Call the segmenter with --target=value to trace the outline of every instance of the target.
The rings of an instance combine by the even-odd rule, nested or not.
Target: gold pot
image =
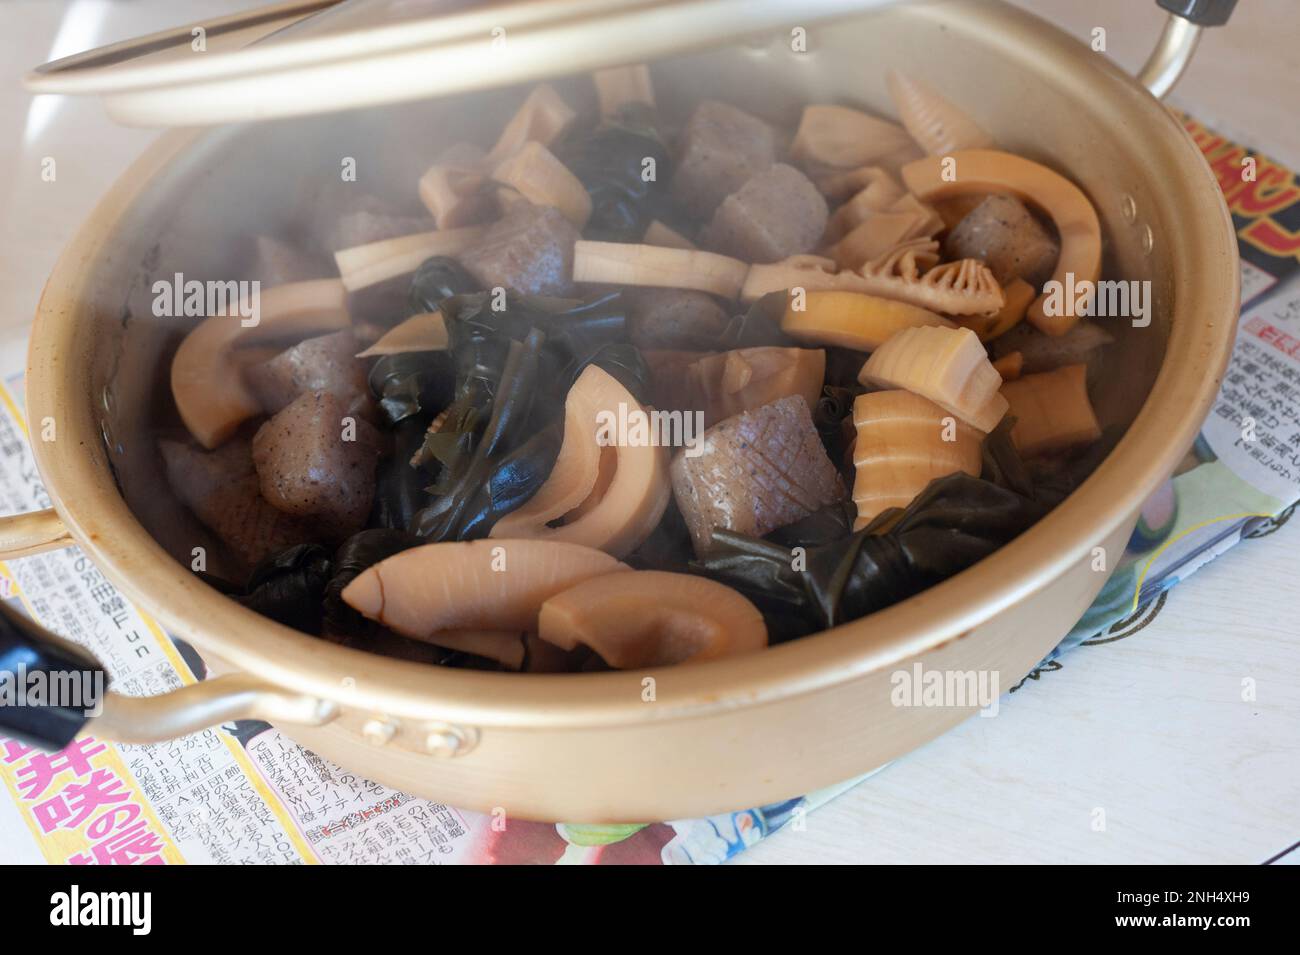
[[[274,211],[282,184],[270,156],[289,163],[340,130],[377,131],[415,106],[163,136],[108,194],[69,246],[47,283],[31,338],[27,384],[28,417],[58,422],[58,440],[32,444],[55,509],[4,521],[0,546],[10,556],[75,541],[130,598],[228,674],[155,698],[108,697],[94,733],[126,741],[163,740],[232,718],[267,718],[294,739],[350,770],[414,794],[481,811],[499,807],[520,818],[626,822],[679,818],[777,801],[872,769],[926,742],[971,715],[973,709],[892,706],[891,675],[918,662],[928,670],[994,671],[1004,691],[1024,676],[1074,624],[1107,578],[1093,569],[1095,547],[1120,555],[1144,498],[1167,478],[1192,441],[1216,392],[1233,340],[1239,292],[1234,229],[1213,176],[1180,124],[1143,86],[1055,28],[1001,3],[958,1],[901,5],[809,33],[809,52],[800,58],[779,41],[676,56],[655,70],[662,103],[686,102],[702,91],[773,116],[804,101],[848,100],[889,115],[883,75],[891,66],[922,75],[968,110],[1006,148],[1049,163],[1078,181],[1095,202],[1108,239],[1107,276],[1152,281],[1155,317],[1148,328],[1119,327],[1098,406],[1103,423],[1132,423],[1116,449],[1087,482],[1040,524],[978,565],[899,605],[825,633],[742,658],[658,671],[563,675],[508,674],[440,669],[372,655],[314,639],[256,615],[206,586],[154,538],[186,519],[166,490],[150,434],[166,395],[163,359],[178,334],[140,311],[142,267],[161,232],[213,201]],[[456,123],[470,113],[492,130],[505,114],[506,102],[489,91],[471,93],[473,109],[450,99],[419,104],[423,119]],[[1174,22],[1145,78],[1165,87],[1177,76],[1195,33]],[[194,250],[202,236],[179,229],[177,246]],[[214,226],[208,247],[223,247],[222,227]]]

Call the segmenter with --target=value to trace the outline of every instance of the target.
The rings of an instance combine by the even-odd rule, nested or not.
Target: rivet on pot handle
[[[322,725],[334,719],[338,711],[335,703],[286,692],[245,674],[230,674],[150,697],[128,697],[107,691],[108,675],[89,651],[54,634],[0,601],[0,733],[53,752],[63,748],[92,720],[91,730],[97,737],[130,743],[166,741],[235,719],[259,719],[281,724]]]
[[[1201,32],[1204,27],[1218,26],[1227,23],[1237,0],[1157,0],[1157,5],[1170,13],[1157,45],[1138,74],[1138,79],[1156,98],[1163,98],[1175,85],[1189,64],[1199,42]]]

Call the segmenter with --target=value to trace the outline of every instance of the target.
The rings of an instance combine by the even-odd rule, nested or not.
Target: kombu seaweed
[[[834,505],[762,539],[715,529],[710,550],[692,565],[693,570],[740,590],[763,611],[773,632],[788,637],[827,629],[864,616],[901,601],[970,566],[1019,535],[1048,512],[1046,505],[991,482],[959,472],[933,481],[908,507],[893,515],[888,512],[874,525],[852,533],[851,505]]]

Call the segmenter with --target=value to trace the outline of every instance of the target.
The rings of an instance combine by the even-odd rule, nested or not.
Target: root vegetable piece
[[[702,576],[645,570],[592,578],[552,597],[543,604],[539,616],[539,637],[569,651],[581,643],[591,648],[612,667],[624,669],[698,662],[760,650],[767,646],[767,630],[762,615],[750,601],[731,588]]]
[[[549,84],[541,84],[532,90],[520,108],[509,122],[485,160],[489,168],[511,155],[528,142],[536,142],[548,147],[566,133],[578,116]]]
[[[638,289],[629,296],[628,313],[631,340],[637,347],[645,349],[685,349],[713,341],[724,331],[729,321],[728,313],[708,294],[691,290],[660,288]]]
[[[341,399],[350,414],[367,414],[370,406],[366,363],[356,357],[357,343],[352,330],[345,330],[327,335],[309,338],[262,363],[253,365],[244,370],[245,377],[266,413],[273,414],[281,410],[301,394],[310,391],[328,392]]]
[[[1004,285],[1014,279],[1023,279],[1036,288],[1050,275],[1059,253],[1059,246],[1049,230],[1040,223],[1018,199],[1004,194],[995,194],[987,197],[950,232],[944,242],[945,253],[950,258],[976,258],[986,263],[1000,283]]]
[[[1114,342],[1113,336],[1094,321],[1082,320],[1063,335],[1057,336],[1046,335],[1030,325],[1020,325],[993,341],[992,350],[996,358],[1013,351],[1019,351],[1024,358],[1023,373],[1032,374],[1053,370],[1070,364],[1091,363],[1098,350]]]
[[[349,415],[347,406],[335,396],[326,392],[305,392],[262,425],[253,439],[253,457],[263,498],[286,514],[318,521],[328,537],[344,537],[362,528],[371,509],[375,487],[375,469],[380,443],[378,432],[366,421]]]
[[[1085,194],[1075,184],[1049,168],[1012,154],[993,150],[963,150],[951,155],[956,163],[955,181],[945,180],[943,168],[944,157],[931,157],[907,164],[902,171],[904,182],[918,198],[930,202],[977,192],[1006,192],[1052,218],[1060,241],[1060,252],[1051,278],[1065,285],[1067,275],[1072,275],[1076,286],[1083,282],[1095,283],[1099,279],[1101,263],[1101,229],[1095,210]],[[1048,294],[1042,294],[1032,303],[1027,312],[1029,322],[1048,334],[1063,335],[1079,319],[1074,301],[1062,302],[1061,314],[1047,315],[1044,309]]]
[[[702,243],[713,250],[748,262],[769,263],[792,255],[810,251],[817,243],[826,227],[828,216],[827,202],[811,181],[800,171],[789,165],[778,163],[752,177],[720,204],[702,235]]]
[[[690,239],[658,220],[652,220],[646,229],[642,240],[644,244],[648,245],[690,250],[698,248]]]
[[[292,339],[338,331],[350,325],[344,285],[336,279],[323,279],[275,287],[261,292],[259,323],[245,328],[240,317],[220,315],[206,318],[183,339],[172,361],[170,376],[172,393],[178,411],[187,429],[204,448],[213,449],[225,441],[243,421],[261,412],[261,403],[241,374],[240,362],[232,357],[235,346],[250,346],[278,339]]]
[[[409,637],[428,640],[439,630],[482,630],[537,631],[539,609],[547,599],[591,577],[630,570],[627,566],[601,551],[573,544],[550,541],[486,539],[473,541],[435,543],[406,550],[364,570],[342,592],[342,599],[357,611]]]
[[[856,471],[853,496],[858,513],[858,524],[863,526],[889,507],[905,507],[933,480],[961,470],[975,477],[981,473],[982,434],[934,402],[907,391],[891,390],[863,394],[854,401],[853,419],[856,430],[853,459]]]
[[[709,252],[666,248],[648,245],[580,240],[574,248],[573,281],[652,287],[692,289],[732,299],[738,295],[747,275],[748,267],[745,263],[729,257]]]
[[[1018,451],[1028,456],[1071,450],[1090,444],[1101,436],[1100,427],[1088,397],[1085,364],[1076,364],[1062,367],[1050,372],[1027,375],[1003,385],[1002,392],[1015,419],[1011,435]]]
[[[844,498],[844,489],[835,466],[828,457],[812,421],[808,404],[797,394],[727,419],[707,430],[694,457],[680,451],[671,463],[674,496],[689,530],[698,555],[706,552],[717,527],[759,537]]]
[[[446,230],[475,224],[490,218],[496,207],[495,197],[485,190],[487,175],[483,167],[484,153],[478,147],[467,144],[457,144],[446,151],[421,177],[418,183],[418,192],[421,200],[433,217],[438,230]]]
[[[643,64],[632,64],[594,71],[593,78],[596,89],[601,116],[607,118],[616,117],[629,105],[637,104],[653,108],[655,103],[652,81],[648,67]]]
[[[825,350],[818,349],[786,348],[765,346],[730,351],[700,358],[686,369],[687,402],[693,409],[703,407],[705,428],[724,419],[768,404],[791,395],[801,395],[809,408],[814,407],[821,396],[825,373]]]
[[[997,393],[1002,381],[975,334],[968,329],[932,326],[907,329],[893,336],[875,351],[864,365],[859,375],[859,382],[881,388],[904,389],[930,399],[964,421],[985,432],[993,430],[1006,411],[1007,402]]]
[[[1005,382],[1017,380],[1023,372],[1024,360],[1023,354],[1018,351],[1013,351],[993,361],[993,365]]]
[[[809,105],[804,108],[799,126],[790,150],[791,156],[802,163],[818,164],[843,169],[867,165],[891,154],[913,146],[907,133],[902,127],[851,108],[831,105]]]
[[[445,320],[440,310],[414,315],[390,329],[365,350],[358,354],[357,358],[363,358],[419,351],[441,351],[446,349],[449,341]]]
[[[887,88],[905,129],[927,154],[943,156],[959,150],[992,148],[994,140],[967,115],[927,85],[894,70],[889,70],[886,75]]]
[[[161,440],[158,444],[170,485],[180,500],[248,567],[288,547],[313,540],[316,536],[308,524],[273,507],[261,496],[249,440],[229,441],[216,451],[206,452],[178,441]]]
[[[574,266],[574,248],[580,234],[558,210],[521,201],[512,205],[503,218],[494,223],[474,242],[456,257],[465,269],[486,288],[504,287],[528,294],[565,295],[571,290],[570,276]]]
[[[996,314],[989,316],[961,316],[954,319],[956,323],[975,332],[982,342],[990,342],[1006,334],[1014,328],[1023,320],[1026,310],[1037,294],[1035,288],[1017,277],[1003,287],[1004,305]]]
[[[771,166],[776,161],[776,138],[773,129],[765,122],[733,106],[715,100],[705,100],[696,107],[681,133],[679,154],[671,185],[671,196],[680,205],[702,218],[710,216],[722,201],[753,176]]]
[[[580,231],[585,225],[592,211],[591,198],[581,181],[542,144],[535,142],[528,142],[493,168],[492,180],[512,188],[535,205],[555,207]]]
[[[467,226],[462,228],[415,233],[368,244],[338,250],[334,255],[344,287],[351,293],[415,271],[427,258],[441,255],[456,256],[471,246],[487,232],[485,226]]]
[[[521,538],[565,542],[596,548],[620,558],[633,551],[647,538],[662,517],[670,496],[667,451],[650,432],[648,414],[622,384],[598,366],[588,365],[573,384],[566,399],[564,440],[551,475],[528,503],[499,519],[490,534],[495,538]],[[596,503],[555,527],[547,525],[583,504],[596,488],[601,462],[601,450],[613,439],[617,459],[612,479]],[[645,434],[609,434],[610,422],[627,421],[630,427],[636,414],[646,418]]]
[[[791,296],[781,322],[782,331],[791,338],[804,343],[843,347],[861,351],[874,351],[903,329],[924,326],[953,327],[953,323],[939,315],[917,306],[861,293],[830,290],[805,292],[802,310],[795,310],[798,298]]]

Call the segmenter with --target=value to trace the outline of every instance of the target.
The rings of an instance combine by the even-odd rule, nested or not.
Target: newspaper
[[[73,864],[294,863],[581,863],[720,863],[782,827],[803,828],[807,814],[865,777],[781,803],[706,818],[639,825],[542,824],[482,815],[407,795],[356,775],[312,753],[265,723],[241,720],[166,743],[127,746],[83,735],[58,754],[43,753],[0,736],[0,860]],[[1149,498],[1123,559],[1095,604],[1046,660],[1126,626],[1167,589],[1242,539],[1266,533],[1289,516],[1300,493],[1300,184],[1291,172],[1187,120],[1187,126],[1218,175],[1238,227],[1242,255],[1243,313],[1231,366],[1203,432],[1176,475]],[[116,691],[147,696],[201,680],[207,671],[197,653],[129,603],[76,547],[0,564],[0,596],[55,631],[88,647],[104,662]],[[49,504],[28,448],[19,376],[0,383],[0,509],[13,514]]]

